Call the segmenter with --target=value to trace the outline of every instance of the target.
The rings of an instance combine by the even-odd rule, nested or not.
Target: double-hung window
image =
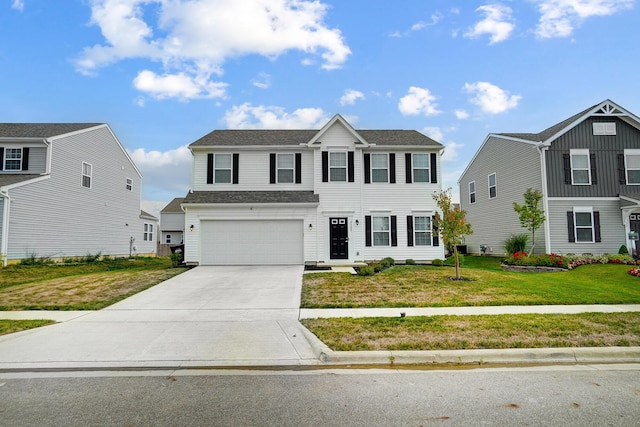
[[[582,208],[576,207],[573,212],[574,218],[575,240],[577,242],[589,243],[594,242],[594,229],[593,210],[590,208]]]
[[[347,152],[329,152],[329,180],[333,182],[339,181],[346,182],[347,180]]]
[[[154,225],[150,223],[144,223],[144,227],[143,240],[146,242],[153,242]]]
[[[430,246],[432,241],[431,217],[427,216],[414,216],[414,244],[417,246]]]
[[[4,170],[13,171],[22,169],[22,148],[7,148],[3,151],[5,152],[4,165]]]
[[[497,196],[497,188],[496,173],[493,173],[488,176],[488,187],[489,197],[490,199],[498,197]]]
[[[571,165],[571,169],[572,185],[591,185],[590,161],[589,150],[587,149],[570,149]]]
[[[232,175],[232,154],[218,154],[216,153],[214,157],[214,175],[215,183],[231,183]]]
[[[390,217],[386,216],[372,216],[372,223],[373,246],[390,246]]]
[[[133,180],[130,178],[126,178],[126,190],[131,191],[133,190]]]
[[[429,154],[413,154],[413,160],[412,164],[413,168],[413,182],[430,182],[430,159]]]
[[[92,165],[88,163],[84,162],[82,164],[82,186],[87,188],[91,188],[92,184]]]
[[[471,181],[468,185],[469,187],[469,202],[470,204],[474,204],[476,201],[476,196],[475,181]]]
[[[389,170],[389,158],[387,154],[371,154],[371,174],[372,182],[388,182]]]
[[[636,149],[629,149],[624,151],[625,160],[626,182],[629,185],[640,185],[640,150]]]
[[[277,183],[293,183],[294,181],[295,161],[294,154],[277,154]]]

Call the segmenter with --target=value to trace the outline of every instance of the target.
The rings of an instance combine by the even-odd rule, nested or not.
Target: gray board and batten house
[[[356,130],[339,115],[335,115],[323,128],[314,130],[215,130],[189,145],[193,156],[191,190],[181,205],[185,213],[185,263],[203,265],[236,264],[344,264],[389,257],[399,260],[426,261],[444,257],[444,250],[432,221],[436,208],[432,193],[441,190],[440,159],[443,145],[418,132],[411,130]]]
[[[513,234],[528,233],[520,224],[512,202],[523,203],[526,188],[539,189],[543,195],[542,207],[545,212],[546,222],[536,233],[536,252],[564,254],[571,253],[617,253],[624,244],[631,253],[634,243],[629,237],[629,231],[640,231],[640,118],[609,99],[604,100],[539,133],[503,133],[489,134],[459,179],[461,208],[467,212],[467,219],[474,229],[474,234],[466,237],[467,250],[472,253],[480,253],[480,245],[488,245],[487,254],[504,255],[504,240]]]
[[[95,123],[2,123],[0,127],[0,253],[5,263],[31,257],[59,258],[92,255],[128,256],[132,254],[155,254],[157,237],[158,219],[140,209],[142,178],[141,173],[107,124]]]

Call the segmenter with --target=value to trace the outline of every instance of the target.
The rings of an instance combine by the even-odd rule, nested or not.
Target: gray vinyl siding
[[[8,259],[19,259],[30,255],[54,257],[77,256],[99,253],[105,255],[128,255],[130,238],[134,238],[137,244],[143,244],[143,221],[140,217],[140,202],[141,176],[107,126],[103,126],[56,139],[51,142],[51,171],[50,178],[18,187],[9,191],[12,198]],[[82,187],[82,162],[90,163],[92,167],[92,189]],[[126,178],[133,179],[133,191],[126,190]]]
[[[467,212],[466,218],[475,232],[464,239],[469,253],[479,253],[479,245],[484,244],[489,246],[488,255],[504,255],[504,240],[514,234],[529,233],[520,224],[518,216],[513,208],[513,202],[523,203],[523,195],[528,188],[542,190],[539,150],[532,144],[489,136],[459,181],[461,209]],[[496,172],[497,197],[489,199],[488,176]],[[536,231],[536,252],[544,252],[545,244],[543,226]],[[476,193],[476,201],[473,205],[469,201],[469,185],[470,181],[475,181]]]
[[[640,149],[640,131],[619,118],[611,117],[592,117],[575,127],[552,142],[547,153],[547,162],[549,197],[616,197],[622,193],[640,193],[640,186],[619,184],[618,167],[617,156],[624,153],[624,149]],[[563,154],[568,154],[571,149],[589,149],[589,153],[595,154],[597,184],[587,185],[577,185],[565,184]],[[616,122],[616,135],[593,135],[593,122]]]
[[[184,231],[185,225],[185,213],[161,213],[161,226],[163,231],[171,232],[180,231]]]
[[[550,228],[550,239],[552,252],[562,254],[572,253],[576,254],[587,253],[597,254],[612,253],[617,253],[621,245],[626,243],[625,231],[622,221],[619,200],[597,199],[580,199],[564,200],[549,200],[549,208],[548,217]],[[591,207],[600,214],[601,243],[570,243],[568,236],[567,211],[573,211],[573,207]]]

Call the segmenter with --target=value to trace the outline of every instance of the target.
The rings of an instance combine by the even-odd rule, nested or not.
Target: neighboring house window
[[[153,240],[154,225],[150,223],[144,223],[144,229],[143,240],[146,242],[152,242]]]
[[[278,183],[294,183],[294,171],[295,169],[294,154],[277,154],[277,179]]]
[[[165,241],[166,244],[170,244],[172,239],[172,238],[171,234],[166,234]]]
[[[489,198],[496,198],[497,194],[497,192],[496,173],[493,173],[488,176],[488,182]]]
[[[130,178],[126,178],[126,190],[131,191],[132,191],[133,187],[133,180]]]
[[[475,181],[471,181],[470,183],[469,181],[469,202],[470,204],[474,204],[476,201],[476,196]]]
[[[372,182],[388,182],[388,169],[389,165],[388,160],[388,154],[371,154],[371,166]]]
[[[431,226],[431,220],[430,216],[414,216],[414,235],[415,233],[414,244],[417,246],[430,246],[432,241]]]
[[[624,160],[626,180],[626,184],[633,185],[640,185],[640,150],[624,150]]]
[[[214,177],[215,183],[231,183],[232,175],[232,154],[214,154]]]
[[[616,122],[594,122],[593,125],[593,135],[616,135]]]
[[[329,152],[329,180],[333,182],[338,181],[347,181],[347,152]]]
[[[4,170],[9,170],[13,171],[22,169],[22,148],[7,148],[3,151],[5,151],[4,166]]]
[[[373,216],[372,219],[373,243],[373,246],[390,246],[390,218],[387,216]]]
[[[591,185],[590,161],[589,150],[587,149],[570,149],[571,165],[571,169],[572,185]]]
[[[84,162],[82,164],[82,186],[87,188],[91,188],[92,186],[92,165]]]
[[[413,154],[413,182],[430,182],[430,172],[429,168],[430,164],[430,159],[429,154]]]

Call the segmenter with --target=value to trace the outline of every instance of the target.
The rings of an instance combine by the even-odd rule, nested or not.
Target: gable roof
[[[180,205],[184,202],[185,198],[175,198],[165,206],[160,212],[161,214],[164,213],[184,213]]]
[[[43,139],[66,134],[102,125],[104,123],[0,123],[0,138],[41,138]]]

